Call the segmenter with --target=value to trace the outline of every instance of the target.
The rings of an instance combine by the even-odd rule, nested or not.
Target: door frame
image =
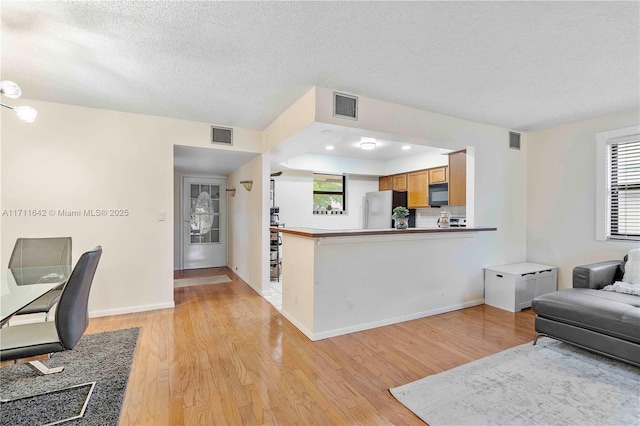
[[[184,253],[185,230],[184,224],[186,219],[185,216],[185,196],[184,189],[185,179],[193,178],[198,179],[215,179],[224,180],[225,190],[228,183],[228,176],[215,175],[199,174],[179,174],[179,203],[178,207],[179,211],[179,219],[178,223],[173,225],[179,227],[179,242],[178,246],[179,252],[179,270],[184,270]],[[226,263],[228,263],[229,256],[228,249],[229,245],[228,238],[228,222],[227,218],[228,212],[228,208],[225,202],[225,212],[221,221],[224,221],[226,252]],[[226,190],[219,197],[226,197]]]

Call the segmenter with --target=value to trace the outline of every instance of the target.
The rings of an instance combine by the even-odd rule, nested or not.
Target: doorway
[[[227,265],[227,234],[226,225],[227,221],[226,202],[226,179],[220,178],[197,177],[183,176],[182,181],[182,232],[183,250],[182,269],[221,267]]]

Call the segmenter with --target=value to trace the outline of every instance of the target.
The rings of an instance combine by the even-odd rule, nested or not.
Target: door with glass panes
[[[183,269],[190,269],[227,266],[226,216],[226,180],[218,178],[188,177],[183,177],[182,193],[183,205]]]

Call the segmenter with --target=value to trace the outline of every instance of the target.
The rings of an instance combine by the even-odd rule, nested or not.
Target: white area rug
[[[180,287],[184,287],[200,285],[217,284],[230,282],[232,281],[228,276],[224,275],[216,276],[194,278],[176,279],[174,281],[174,288]]]
[[[431,426],[442,425],[617,425],[640,425],[640,369],[608,358],[599,356],[564,343],[545,338],[539,340],[536,347],[529,343],[390,390],[393,396]]]

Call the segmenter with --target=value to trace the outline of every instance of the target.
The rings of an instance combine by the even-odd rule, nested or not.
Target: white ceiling
[[[331,155],[336,156],[358,158],[377,161],[386,161],[406,156],[424,152],[435,149],[432,147],[399,142],[365,136],[361,136],[366,132],[350,131],[351,129],[345,128],[340,131],[336,130],[332,131],[326,130],[320,132],[320,134],[313,138],[314,145],[305,152],[309,154]],[[363,150],[360,146],[363,138],[368,138],[374,140],[376,147],[372,150]],[[329,145],[334,149],[328,150]]]
[[[232,172],[259,154],[255,153],[219,149],[212,149],[174,145],[174,170],[183,173],[214,174],[222,176],[227,176]]]
[[[314,85],[521,131],[541,129],[586,118],[639,107],[640,80],[640,2],[152,2],[112,1],[74,2],[17,2],[3,0],[0,4],[2,27],[1,78],[19,82],[26,98],[207,122],[227,126],[263,129]]]

